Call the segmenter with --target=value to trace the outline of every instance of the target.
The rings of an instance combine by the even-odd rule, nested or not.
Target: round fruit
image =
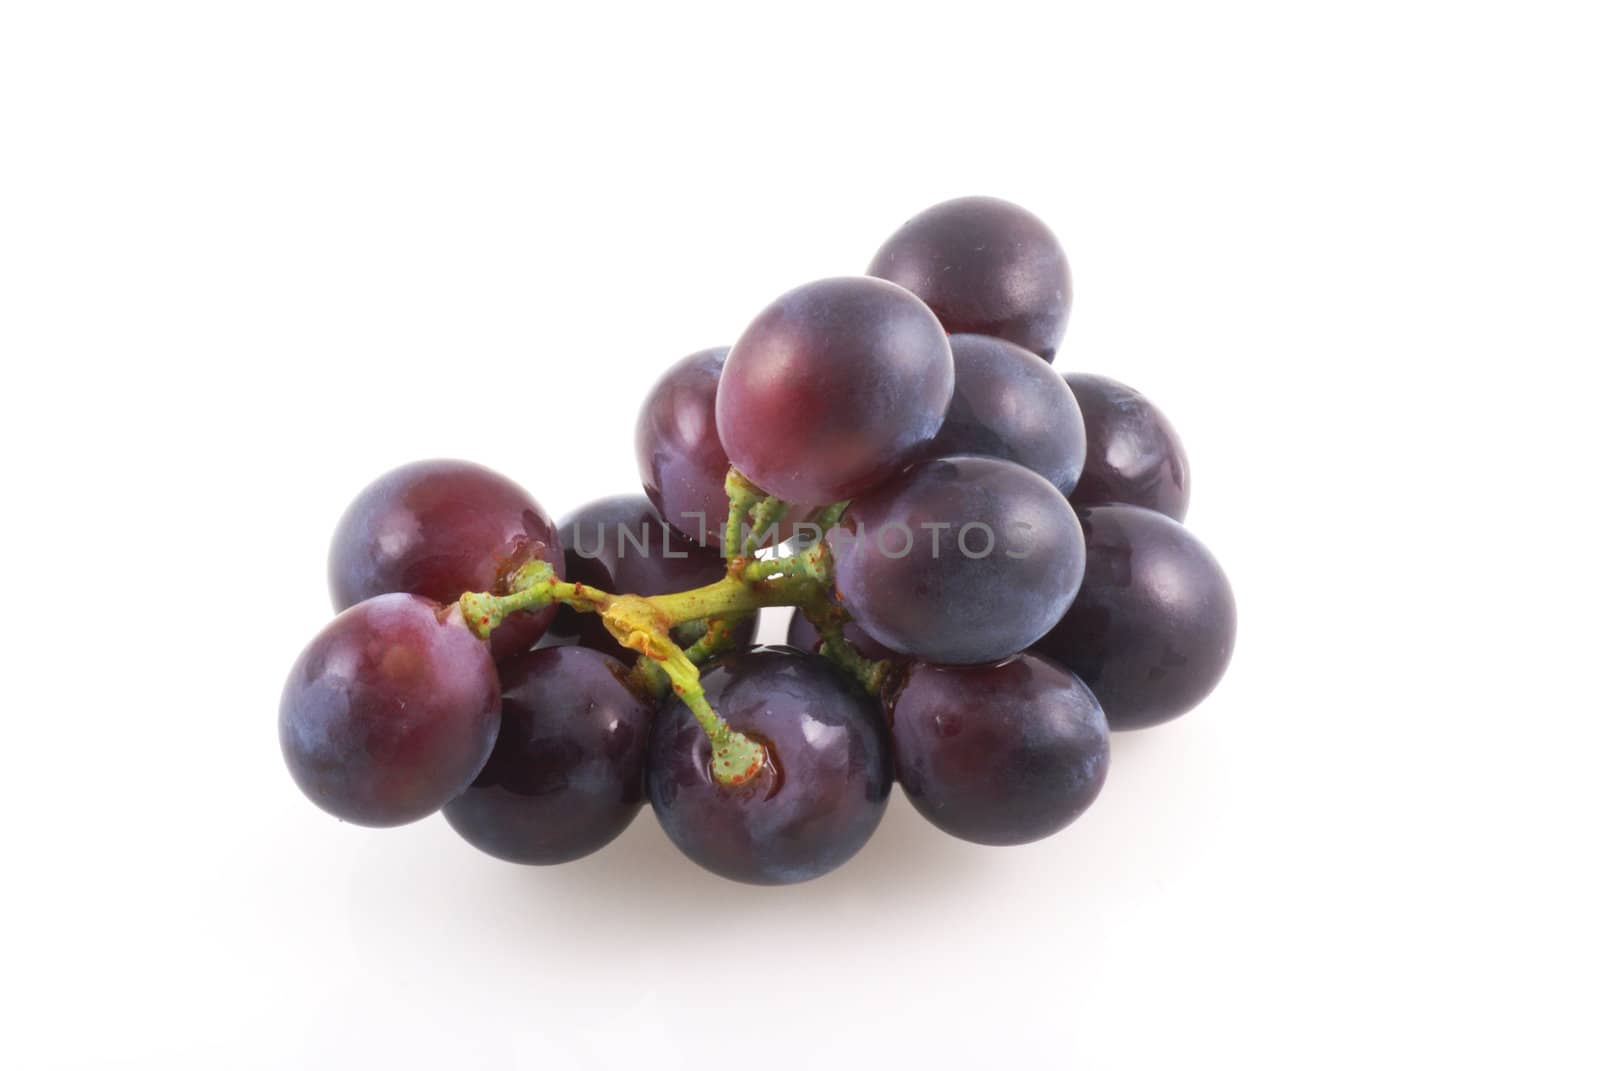
[[[1082,411],[1087,437],[1087,455],[1083,472],[1070,498],[1078,506],[1120,503],[1151,508],[1181,522],[1185,518],[1190,496],[1190,466],[1179,437],[1166,417],[1143,395],[1114,380],[1098,375],[1069,374],[1066,379]]]
[[[1005,460],[968,456],[920,462],[851,504],[842,525],[827,536],[836,561],[835,584],[842,604],[862,630],[889,649],[938,663],[969,664],[995,661],[1028,648],[1056,623],[1073,599],[1084,569],[1083,537],[1073,511],[1060,491],[1039,475]]]
[[[413,463],[391,471],[365,488],[347,509],[336,530],[330,554],[329,575],[334,608],[342,610],[378,595],[402,591],[450,604],[467,592],[505,593],[507,581],[520,566],[538,556],[560,572],[563,563],[554,525],[538,503],[519,486],[488,468],[461,460],[433,460]],[[493,633],[492,648],[497,658],[527,650],[543,633],[555,615],[553,609],[515,614]]]
[[[815,878],[843,864],[863,846],[882,818],[892,781],[890,746],[878,705],[823,658],[783,648],[760,648],[723,657],[702,675],[707,699],[732,727],[761,742],[767,748],[768,764],[749,781],[733,788],[718,783],[711,773],[711,743],[681,700],[659,713],[651,735],[646,775],[648,796],[665,832],[690,859],[721,876],[754,884],[787,884]]]
[[[863,276],[819,280],[786,293],[762,311],[740,336],[728,356],[716,400],[717,428],[732,465],[767,492],[791,502],[816,506],[851,497],[876,484],[917,455],[937,433],[952,394],[954,375],[949,343],[939,323],[925,305],[900,287]]]
[[[696,541],[707,546],[720,544],[728,506],[724,485],[729,462],[716,431],[715,402],[718,384],[729,349],[722,347],[700,351],[675,363],[652,388],[641,409],[635,429],[635,447],[641,478],[647,496],[664,519]]]
[[[344,820],[368,826],[395,826],[428,816],[463,791],[482,768],[494,744],[500,721],[500,689],[488,646],[467,628],[458,607],[407,594],[386,594],[364,601],[338,615],[304,650],[292,668],[282,695],[279,714],[280,741],[288,768],[301,790],[317,805]]]
[[[615,659],[587,648],[568,647],[532,651],[499,666],[503,692],[501,725],[492,755],[469,789],[444,807],[445,818],[467,841],[487,853],[511,862],[545,865],[575,860],[608,844],[626,828],[642,806],[643,761],[653,706],[629,684],[627,668]]]
[[[1058,625],[1034,649],[1073,670],[1096,694],[1113,729],[1137,729],[1170,720],[1193,708],[1214,688],[1228,666],[1235,638],[1235,605],[1230,585],[1213,555],[1179,523],[1154,511],[1124,504],[1091,507],[1081,512],[1088,562],[1079,595]]]
[[[1077,401],[1061,376],[1036,354],[1003,340],[976,335],[955,335],[950,338],[955,369],[955,390],[943,424],[928,452],[932,456],[971,454],[1007,459],[1038,473],[1066,493],[1072,490],[1083,468],[1085,456],[1085,425]]]
[[[898,779],[913,805],[938,828],[964,839],[990,845],[1020,844],[1049,836],[1073,821],[1092,803],[1104,783],[1109,762],[1109,734],[1106,719],[1093,693],[1076,677],[1044,659],[1024,654],[1000,663],[980,666],[942,666],[916,662],[907,669],[890,709]]]
[[[937,204],[909,220],[882,245],[868,269],[867,274],[892,281],[910,290],[929,305],[949,332],[989,335],[1015,343],[1052,361],[1064,332],[1073,292],[1066,256],[1055,237],[1039,219],[1017,205],[990,197],[966,197]]]

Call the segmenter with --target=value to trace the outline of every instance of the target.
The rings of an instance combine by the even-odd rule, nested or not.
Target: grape
[[[1114,380],[1098,375],[1070,374],[1065,378],[1082,410],[1087,435],[1088,451],[1083,473],[1070,498],[1078,507],[1119,502],[1154,509],[1180,522],[1185,518],[1190,496],[1189,462],[1179,438],[1167,418],[1141,394]]]
[[[1093,693],[1076,677],[1044,659],[1024,654],[1000,663],[980,666],[943,666],[917,662],[908,667],[889,708],[898,779],[913,805],[939,829],[967,840],[990,845],[1017,845],[1049,836],[1073,821],[1092,803],[1104,783],[1109,762],[1109,735],[1106,718]]]
[[[1213,555],[1179,523],[1155,511],[1125,504],[1090,507],[1081,513],[1087,549],[1086,573],[1076,600],[1061,621],[1035,648],[1075,672],[1096,694],[1114,730],[1143,728],[1175,718],[1197,705],[1215,686],[1229,663],[1235,635],[1235,604],[1229,584]]]
[[[928,451],[930,456],[972,454],[1007,459],[1037,472],[1066,493],[1076,484],[1085,460],[1084,422],[1075,398],[1060,375],[1034,353],[1008,342],[984,336],[960,334],[950,338],[955,368],[955,390],[942,427]]]
[[[536,501],[516,484],[487,468],[466,461],[436,460],[412,463],[389,472],[365,488],[348,507],[335,532],[330,554],[329,577],[334,607],[340,611],[382,593],[407,592],[449,604],[468,591],[504,594],[511,574],[534,557],[542,558],[560,573],[563,564],[554,525]],[[499,658],[528,649],[544,632],[555,615],[552,609],[514,614],[492,634],[492,651]]]
[[[545,865],[575,860],[608,844],[626,828],[642,806],[643,761],[653,706],[629,684],[627,667],[607,655],[577,646],[528,652],[498,667],[503,690],[501,726],[492,755],[470,788],[443,808],[446,819],[467,841],[487,853],[510,862]]]
[[[488,645],[468,629],[457,607],[410,594],[384,594],[359,603],[338,615],[302,652],[289,674],[280,702],[279,725],[283,756],[296,783],[314,803],[343,820],[370,826],[392,826],[414,821],[436,811],[468,786],[489,757],[500,722],[500,687]]]
[[[644,495],[618,495],[590,502],[564,519],[558,533],[565,557],[565,579],[613,594],[659,595],[682,591],[714,583],[726,574],[726,564],[717,551],[702,547],[665,523]],[[626,660],[637,655],[622,647],[605,628],[598,614],[561,608],[544,641],[544,646],[580,645]],[[749,645],[757,622],[753,613],[734,627],[735,645]]]
[[[1071,302],[1071,279],[1066,257],[1055,237],[1039,219],[1017,205],[990,197],[966,197],[937,204],[909,220],[879,249],[867,273],[897,283],[926,301],[950,333],[973,333],[1002,338],[1034,352],[1047,361],[1053,360],[1063,334]]]
[[[911,294],[892,284],[862,276],[819,280],[786,293],[761,312],[738,339],[727,358],[715,405],[719,435],[734,466],[766,491],[790,502],[816,506],[853,496],[881,481],[916,455],[936,434],[952,394],[954,373],[948,340],[933,314]]]
[[[866,633],[855,622],[846,622],[843,631],[845,637],[863,657],[872,660],[888,659],[898,661],[905,657],[885,647]],[[789,646],[810,653],[820,653],[821,636],[801,612],[797,608],[793,614],[788,628],[786,641]]]
[[[635,444],[642,483],[651,502],[667,521],[696,541],[706,545],[720,544],[722,523],[729,511],[724,484],[729,462],[716,430],[715,403],[718,382],[729,350],[725,347],[704,350],[678,361],[657,382],[644,402],[636,425]]]
[[[835,582],[842,604],[862,630],[892,650],[940,663],[967,664],[995,661],[1028,648],[1056,623],[1073,599],[1084,569],[1083,539],[1077,520],[1062,493],[1039,475],[1008,461],[978,457],[957,457],[920,462],[851,504],[843,525],[827,535],[836,560]]]
[[[697,543],[712,547],[720,546],[729,505],[724,486],[730,463],[717,434],[715,400],[719,379],[729,350],[725,347],[701,351],[677,362],[656,382],[641,408],[635,431],[635,449],[645,493],[662,517]],[[776,528],[776,541],[790,539],[806,513],[795,510]]]
[[[651,736],[646,768],[647,794],[665,832],[689,858],[722,877],[755,884],[787,884],[815,878],[843,864],[862,847],[882,818],[892,781],[890,745],[878,706],[827,660],[784,648],[758,648],[725,656],[704,672],[702,679],[709,702],[734,727],[765,745],[769,763],[749,781],[731,788],[712,778],[710,742],[685,705],[679,700],[658,714]]]

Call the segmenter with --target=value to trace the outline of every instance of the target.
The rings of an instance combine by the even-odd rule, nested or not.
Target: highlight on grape
[[[938,204],[905,222],[872,257],[867,274],[803,283],[759,310],[730,346],[707,348],[673,363],[647,394],[634,430],[642,493],[596,498],[556,524],[520,484],[466,460],[415,461],[381,476],[358,494],[335,529],[328,570],[335,616],[293,664],[279,704],[280,743],[292,778],[313,803],[346,822],[391,827],[440,812],[465,841],[496,858],[531,866],[570,862],[603,848],[646,806],[683,855],[716,874],[749,884],[790,884],[839,868],[871,839],[894,785],[940,830],[983,845],[1019,845],[1056,834],[1090,807],[1108,775],[1110,732],[1153,727],[1198,707],[1228,668],[1236,630],[1234,597],[1218,562],[1185,526],[1191,466],[1170,420],[1143,395],[1109,377],[1054,369],[1073,298],[1068,262],[1054,234],[1030,212],[996,198],[970,197]],[[754,644],[762,613],[791,614],[786,645]]]

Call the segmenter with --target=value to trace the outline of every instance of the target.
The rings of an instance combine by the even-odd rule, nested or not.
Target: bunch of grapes
[[[1032,214],[1001,200],[967,197],[930,208],[893,233],[862,276],[824,279],[795,288],[763,308],[730,348],[708,349],[674,364],[648,394],[635,431],[644,494],[598,500],[557,526],[527,491],[492,471],[461,461],[415,462],[362,490],[336,529],[329,566],[336,616],[291,669],[280,707],[281,744],[291,773],[310,800],[344,820],[378,827],[411,822],[439,810],[469,843],[504,860],[541,865],[577,859],[611,842],[648,802],[671,840],[694,861],[727,878],[766,885],[808,880],[844,864],[875,831],[895,782],[929,822],[983,845],[1028,843],[1060,830],[1090,806],[1107,776],[1110,731],[1156,725],[1194,708],[1220,679],[1234,646],[1234,599],[1216,560],[1182,525],[1190,490],[1189,462],[1170,423],[1144,396],[1110,379],[1052,369],[1072,299],[1067,261],[1054,235]],[[795,607],[786,646],[753,646],[757,615],[771,607]]]

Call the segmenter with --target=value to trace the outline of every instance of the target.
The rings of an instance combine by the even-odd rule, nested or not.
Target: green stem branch
[[[723,533],[723,552],[725,557],[731,560],[741,557],[745,533],[748,529],[752,512],[760,502],[767,498],[766,493],[730,466],[724,485],[730,506]]]
[[[789,504],[771,496],[765,496],[751,511],[750,526],[742,547],[742,557],[753,557],[764,542],[770,539],[777,545],[776,531],[789,508]]]
[[[761,560],[752,558],[762,538],[780,523],[790,505],[767,494],[732,468],[726,481],[730,507],[724,534],[724,553],[729,559],[727,575],[712,584],[685,591],[651,596],[612,593],[558,579],[548,563],[536,558],[514,573],[504,594],[466,593],[459,600],[465,619],[475,633],[484,639],[512,613],[541,609],[559,603],[582,612],[595,612],[620,644],[642,655],[635,675],[659,695],[669,689],[683,701],[712,741],[713,775],[724,784],[737,785],[754,776],[768,760],[762,745],[733,729],[710,707],[697,666],[731,647],[734,626],[741,618],[767,606],[799,606],[823,636],[823,653],[853,675],[869,692],[877,694],[887,673],[887,664],[866,660],[844,639],[842,629],[849,616],[831,600],[832,558],[825,540],[813,540],[795,555]],[[823,533],[837,523],[847,503],[836,503],[820,512],[816,522]],[[694,637],[686,650],[673,639],[673,629],[687,626]]]

